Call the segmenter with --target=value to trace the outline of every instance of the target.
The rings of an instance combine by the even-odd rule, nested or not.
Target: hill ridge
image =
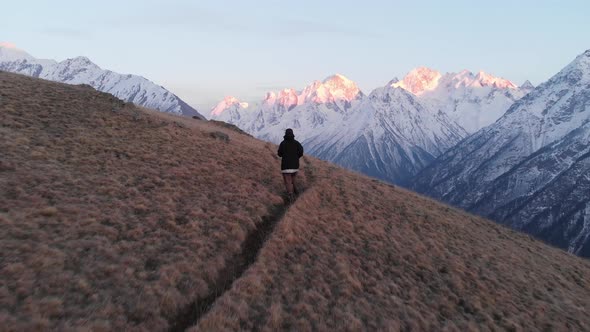
[[[88,58],[83,56],[79,56],[58,62],[54,60],[37,59],[12,45],[5,43],[0,43],[0,70],[2,70],[68,84],[87,84],[100,91],[109,93],[128,102],[132,102],[141,106],[152,108],[165,112],[188,116],[195,116],[201,119],[206,119],[203,115],[173,93],[162,86],[140,75],[128,74],[122,74],[106,69],[102,69]]]

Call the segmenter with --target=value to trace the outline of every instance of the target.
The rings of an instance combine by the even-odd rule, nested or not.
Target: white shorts
[[[298,169],[284,169],[286,170],[281,170],[281,173],[286,174],[290,174],[299,172],[298,171]]]

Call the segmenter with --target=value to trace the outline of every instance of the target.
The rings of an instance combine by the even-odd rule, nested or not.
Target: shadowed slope
[[[515,103],[493,124],[478,131],[447,151],[420,172],[408,186],[417,191],[519,230],[524,231],[554,245],[581,256],[590,258],[590,158],[590,61],[590,49],[578,56],[561,70]]]

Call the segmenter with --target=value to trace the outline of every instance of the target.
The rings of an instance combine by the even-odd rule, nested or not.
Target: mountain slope
[[[290,89],[281,90],[278,94],[269,93],[261,103],[255,104],[243,103],[232,97],[227,97],[212,110],[212,118],[234,124],[256,137],[276,143],[281,142],[285,128],[293,128],[297,137],[303,144],[307,152],[322,159],[334,162],[347,168],[394,183],[403,183],[441,153],[467,135],[465,131],[441,112],[433,112],[404,90],[395,88],[390,85],[375,90],[366,97],[353,82],[341,75],[333,75],[322,82],[316,81],[300,92]]]
[[[414,189],[453,204],[492,218],[498,221],[528,232],[577,254],[590,256],[590,196],[583,194],[589,183],[587,178],[590,129],[590,51],[586,51],[548,81],[542,84],[512,106],[501,119],[492,125],[479,131],[444,154],[416,177]]]
[[[276,206],[282,206],[281,192],[282,180],[276,176],[274,150],[252,138],[207,122],[141,109],[86,86],[65,85],[0,71],[0,241],[0,320],[2,329],[22,331],[37,330],[129,330],[166,331],[179,312],[196,298],[206,296],[226,264],[241,252],[240,244],[272,214]],[[244,165],[254,168],[244,174]]]
[[[441,112],[433,113],[424,107],[409,93],[402,89],[387,86],[375,90],[358,105],[357,110],[346,117],[341,125],[322,130],[320,134],[303,141],[310,154],[356,171],[394,183],[403,183],[427,165],[436,157],[467,135],[465,131]]]
[[[447,114],[451,119],[455,121],[469,133],[473,133],[482,128],[491,124],[501,117],[504,113],[514,102],[522,97],[532,89],[532,85],[527,80],[522,88],[508,80],[491,75],[482,71],[475,74],[465,69],[459,73],[447,73],[443,75],[437,71],[424,67],[419,67],[409,72],[404,79],[392,85],[403,88],[417,96],[419,100],[435,110],[439,110]]]
[[[174,94],[162,87],[140,76],[119,74],[108,70],[103,70],[85,57],[78,57],[58,62],[51,60],[43,60],[37,59],[7,43],[0,43],[0,70],[12,72],[68,84],[87,84],[100,91],[110,93],[116,97],[135,104],[164,112],[198,117],[204,120],[204,117]]]
[[[394,187],[306,156],[299,179],[305,191],[292,206],[284,207],[275,146],[214,124],[141,109],[84,86],[71,86],[0,72],[0,254],[0,320],[5,330],[113,330],[170,331],[187,312],[196,330],[346,330],[428,330],[459,329],[589,330],[590,320],[585,308],[590,308],[589,262],[490,222]],[[278,210],[284,212],[258,252],[249,252],[251,238]],[[223,282],[243,263],[234,258],[254,254],[254,259],[229,288]],[[192,305],[214,297],[208,313],[198,319],[190,317]]]

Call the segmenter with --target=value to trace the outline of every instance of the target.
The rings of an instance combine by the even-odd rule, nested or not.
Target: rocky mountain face
[[[578,255],[590,257],[590,50],[588,50],[550,79],[513,104],[497,122],[477,132],[446,152],[416,176],[411,187],[418,191],[527,232]]]
[[[276,93],[268,93],[262,102],[254,104],[243,103],[232,97],[227,97],[212,110],[211,118],[234,124],[257,137],[277,143],[281,141],[285,128],[292,128],[308,153],[360,172],[394,183],[403,183],[441,153],[467,135],[465,131],[442,112],[433,111],[420,103],[414,96],[403,89],[389,85],[375,90],[368,96],[364,95],[352,81],[341,75],[334,75],[321,82],[315,81],[301,91],[286,89]]]
[[[200,113],[171,92],[141,76],[120,74],[107,70],[102,69],[85,57],[78,57],[58,62],[53,60],[37,59],[22,50],[18,49],[11,44],[0,43],[0,70],[16,73],[58,82],[72,84],[87,84],[100,91],[109,93],[123,100],[142,106],[165,112],[188,116],[196,116],[205,119]]]
[[[340,165],[386,181],[403,184],[436,157],[466,136],[466,132],[442,112],[433,112],[425,107],[412,95],[405,90],[388,85],[384,87],[376,89],[359,103],[355,111],[347,115],[340,125],[327,128],[318,133],[313,137],[305,140],[304,143],[310,153],[320,158],[332,161]]]
[[[512,104],[532,90],[532,84],[528,81],[520,87],[510,81],[481,71],[475,74],[465,69],[459,73],[448,73],[443,75],[437,71],[423,66],[410,71],[403,80],[394,83],[394,87],[400,87],[412,93],[422,102],[435,110],[439,110],[445,113],[469,133],[473,133],[482,128],[491,124],[501,117]]]

